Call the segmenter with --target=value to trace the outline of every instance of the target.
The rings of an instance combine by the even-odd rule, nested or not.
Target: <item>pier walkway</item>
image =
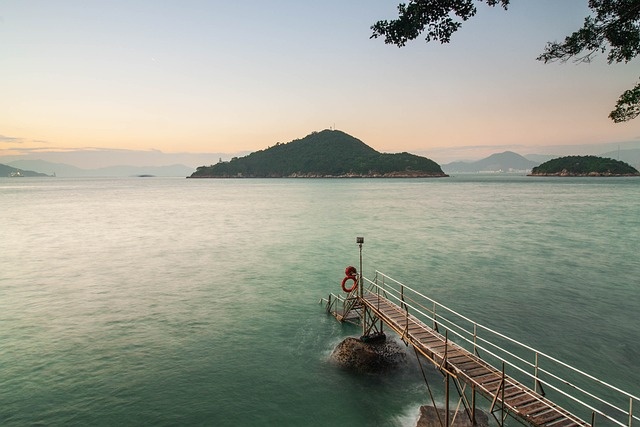
[[[640,419],[633,415],[633,406],[640,404],[639,398],[578,370],[554,358],[472,321],[380,272],[376,271],[373,281],[361,276],[358,285],[345,297],[333,294],[324,300],[326,310],[339,320],[362,324],[364,336],[383,332],[384,328],[391,329],[408,345],[434,365],[446,378],[445,413],[449,413],[449,380],[454,381],[459,398],[456,411],[462,406],[473,424],[476,407],[476,393],[484,397],[497,424],[503,426],[508,416],[530,426],[567,427],[583,427],[596,425],[629,426]],[[441,425],[450,426],[448,417]]]

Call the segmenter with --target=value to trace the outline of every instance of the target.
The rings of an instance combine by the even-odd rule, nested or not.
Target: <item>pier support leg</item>
[[[476,394],[475,385],[472,385],[472,391],[471,410],[471,421],[472,425],[476,425],[475,413],[476,409]]]
[[[449,427],[450,423],[449,417],[450,415],[449,410],[449,387],[450,377],[448,372],[446,373],[445,386],[445,415],[446,419],[445,423],[445,427]]]

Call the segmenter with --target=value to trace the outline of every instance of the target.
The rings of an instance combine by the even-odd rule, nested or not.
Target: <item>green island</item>
[[[287,143],[277,143],[276,145],[227,162],[222,162],[209,166],[200,166],[189,178],[319,178],[334,177],[338,178],[357,177],[408,178],[437,177],[446,177],[440,166],[430,159],[405,152],[396,154],[381,153],[370,147],[360,140],[341,131],[328,129],[318,132],[314,132],[301,139],[294,140]]]
[[[562,157],[550,160],[532,169],[530,176],[555,176],[580,177],[627,176],[636,176],[640,175],[637,169],[622,161],[590,155],[588,156],[570,156]]]

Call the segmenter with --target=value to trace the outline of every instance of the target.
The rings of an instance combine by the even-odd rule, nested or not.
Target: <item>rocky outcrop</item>
[[[359,338],[349,337],[336,346],[331,355],[332,361],[342,367],[360,373],[376,373],[385,372],[406,363],[406,354],[405,349],[396,342],[382,338],[365,342]]]
[[[537,172],[529,174],[528,176],[546,176],[569,177],[621,177],[638,176],[638,173],[613,173],[608,171],[606,172],[600,172],[594,171],[582,173],[569,172],[566,168],[558,172],[548,173]]]

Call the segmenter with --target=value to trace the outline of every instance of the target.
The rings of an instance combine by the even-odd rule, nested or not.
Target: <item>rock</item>
[[[444,426],[445,414],[445,409],[440,409],[436,410],[433,406],[425,406],[420,406],[420,416],[416,425],[416,427],[441,427],[440,420],[442,418]],[[450,423],[450,427],[474,427],[466,414],[465,410],[461,410],[455,417],[454,423]],[[488,427],[488,415],[483,411],[476,409],[475,414],[476,422],[475,427]],[[455,411],[449,411],[449,417],[450,421],[454,417]],[[438,412],[440,417],[438,419]]]
[[[348,337],[335,347],[331,355],[331,359],[341,367],[361,373],[376,373],[385,372],[398,366],[406,361],[406,354],[404,348],[394,341],[380,339],[364,342],[360,339],[352,337]]]

